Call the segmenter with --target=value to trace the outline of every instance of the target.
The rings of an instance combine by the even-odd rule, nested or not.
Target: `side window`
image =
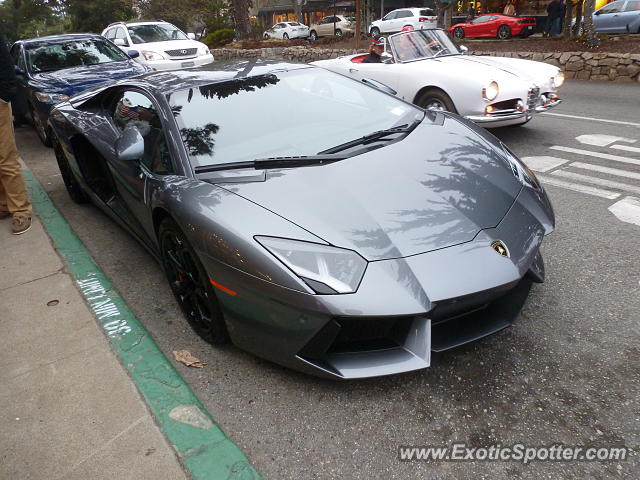
[[[13,59],[15,65],[16,65],[23,70],[25,70],[25,65],[24,58],[22,54],[22,50],[20,46],[18,45],[14,45],[11,50],[11,55]]]
[[[383,20],[392,20],[396,18],[397,12],[392,12],[383,18]]]
[[[114,39],[113,38],[113,34],[114,30],[113,29],[109,29],[104,33],[104,37],[110,40]]]
[[[144,139],[145,148],[141,163],[154,173],[164,175],[174,173],[175,169],[173,167],[165,136],[163,131],[161,122],[154,105],[146,95],[135,91],[124,91],[117,99],[113,108],[112,117],[117,128],[123,131],[127,128],[136,128]]]
[[[409,11],[399,11],[396,18],[407,18],[412,16],[412,13]]]
[[[120,27],[116,29],[115,35],[115,39],[122,39],[124,42],[124,46],[129,46],[126,34],[124,30],[125,29]]]
[[[471,23],[475,24],[482,23],[489,21],[491,18],[491,16],[485,15],[483,16],[481,16],[473,20]]]

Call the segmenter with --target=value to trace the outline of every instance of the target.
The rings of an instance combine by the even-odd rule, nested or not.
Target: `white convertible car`
[[[564,75],[557,67],[544,63],[520,59],[464,55],[465,48],[458,49],[445,32],[439,29],[427,29],[400,33],[390,36],[387,41],[381,63],[361,63],[367,54],[360,54],[313,62],[313,64],[381,87],[387,86],[389,92],[426,109],[451,111],[465,117],[485,127],[498,127],[526,124],[535,112],[545,111],[561,103],[556,91],[564,82]]]

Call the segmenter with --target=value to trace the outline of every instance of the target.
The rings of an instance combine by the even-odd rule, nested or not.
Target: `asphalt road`
[[[570,82],[560,91],[566,101],[550,115],[538,116],[526,126],[493,131],[516,152],[543,170],[558,164],[542,174],[556,210],[558,228],[543,244],[548,281],[535,287],[516,325],[482,341],[432,357],[432,368],[414,373],[354,382],[333,382],[299,374],[256,358],[233,347],[213,348],[197,338],[182,318],[157,264],[131,237],[93,206],[77,206],[68,199],[51,150],[43,148],[30,128],[17,129],[17,139],[24,158],[98,262],[170,359],[172,350],[187,349],[207,364],[202,370],[176,366],[231,439],[243,449],[257,469],[271,479],[320,479],[567,478],[640,478],[640,462],[636,455],[623,462],[537,462],[527,465],[517,462],[400,462],[397,454],[399,445],[447,445],[456,440],[474,447],[521,442],[532,446],[559,443],[590,446],[627,446],[638,452],[640,441],[640,325],[640,225],[621,221],[607,209],[630,195],[640,199],[640,151],[613,149],[612,144],[640,147],[640,85]],[[624,138],[602,146],[591,144],[606,141],[592,135],[609,135]],[[603,153],[637,160],[637,164],[600,157]],[[575,115],[610,120],[618,123],[571,118]],[[594,171],[593,166],[617,169],[613,171]]]

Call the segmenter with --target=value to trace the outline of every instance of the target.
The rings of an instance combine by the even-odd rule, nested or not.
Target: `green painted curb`
[[[251,480],[263,478],[251,465],[240,449],[226,437],[223,431],[214,423],[213,419],[143,326],[94,261],[84,245],[55,206],[36,177],[28,170],[24,170],[24,175],[33,204],[54,245],[80,289],[136,386],[152,412],[161,430],[173,445],[183,465],[194,480],[216,480],[220,479]]]

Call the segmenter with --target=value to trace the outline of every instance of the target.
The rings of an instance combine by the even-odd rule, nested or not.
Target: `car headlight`
[[[354,251],[331,246],[275,237],[255,236],[256,240],[304,281],[311,289],[320,294],[351,293],[356,291],[363,276],[367,265],[366,261]]]
[[[200,55],[208,55],[210,52],[209,48],[205,46],[203,46],[199,51]]]
[[[492,81],[489,85],[484,88],[483,87],[482,94],[484,99],[488,101],[492,101],[498,96],[499,92],[499,87],[497,83],[498,82]]]
[[[564,84],[565,78],[564,74],[561,70],[553,77],[552,78],[552,82],[555,87],[558,88]]]
[[[143,56],[145,60],[150,61],[156,61],[165,60],[164,56],[156,52],[148,51],[140,51],[141,55]]]
[[[68,100],[69,96],[63,94],[59,94],[42,92],[35,92],[35,96],[37,100],[43,103],[50,104],[57,104]]]

